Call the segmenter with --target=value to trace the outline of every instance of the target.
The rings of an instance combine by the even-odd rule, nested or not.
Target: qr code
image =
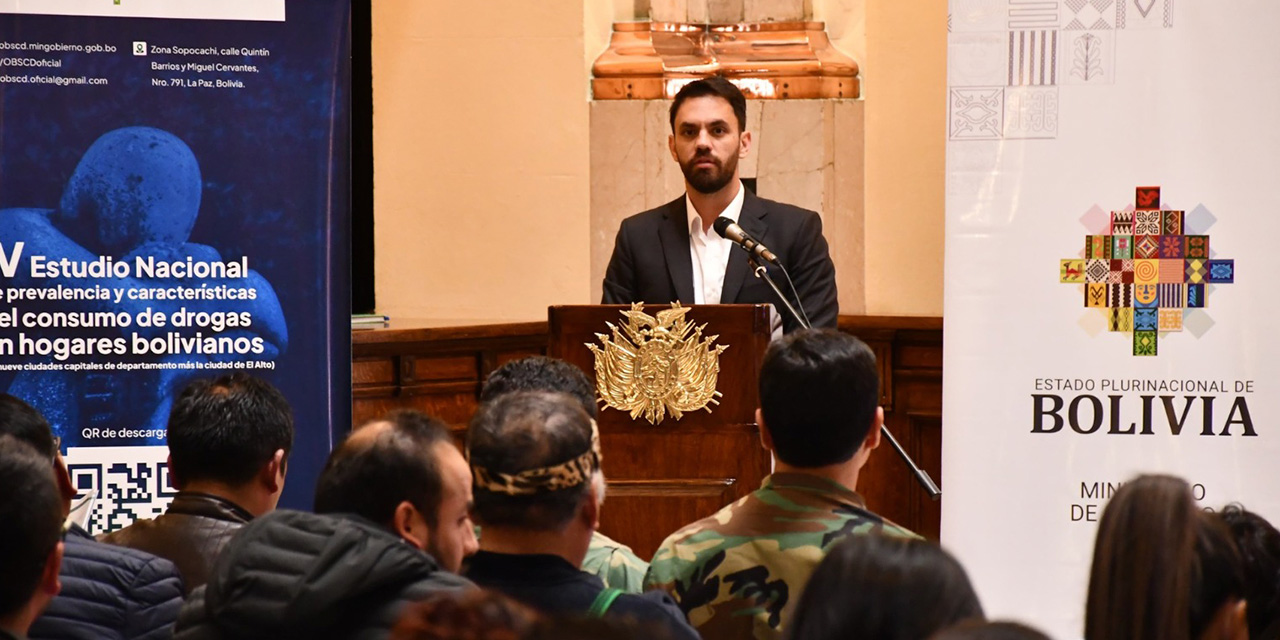
[[[122,447],[72,447],[68,449],[66,460],[72,483],[77,492],[73,505],[73,518],[94,535],[110,532],[127,526],[137,520],[152,518],[163,513],[177,492],[171,485],[167,461],[168,449],[162,446],[126,446]]]

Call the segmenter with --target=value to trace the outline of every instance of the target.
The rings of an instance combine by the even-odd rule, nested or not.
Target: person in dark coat
[[[775,256],[773,265],[764,259],[758,261],[815,328],[836,328],[839,309],[835,268],[822,229],[822,218],[817,212],[756,196],[742,182],[739,160],[747,157],[752,147],[752,133],[746,130],[746,100],[742,92],[725,78],[714,76],[687,83],[675,96],[670,107],[668,149],[685,177],[685,193],[664,205],[630,216],[621,222],[602,285],[602,304],[663,304],[678,301],[688,304],[773,304],[777,330],[791,333],[803,325],[785,309],[784,300],[762,279],[755,276],[747,254],[717,232],[717,219],[726,219]]]
[[[660,625],[676,640],[694,640],[699,637],[672,599],[659,591],[636,595],[605,588],[599,577],[580,570],[599,518],[605,488],[596,426],[576,400],[564,393],[516,392],[503,395],[481,405],[469,426],[467,448],[473,478],[476,516],[483,529],[479,551],[472,559],[465,575],[481,587],[499,591],[546,614],[623,618]]]
[[[171,562],[145,552],[108,545],[96,541],[79,525],[72,524],[67,528],[60,574],[61,590],[31,627],[27,634],[34,640],[68,640],[157,639],[169,637],[184,596],[181,579],[176,568]],[[61,499],[62,517],[67,518],[75,492],[64,461],[49,424],[39,412],[14,396],[0,393],[0,432],[21,440],[50,459]]]
[[[314,514],[282,510],[261,517],[242,528],[216,561],[208,583],[194,591],[182,610],[174,635],[177,640],[236,640],[310,638],[374,640],[387,637],[405,605],[436,593],[469,589],[473,583],[452,573],[477,548],[468,509],[471,499],[471,480],[468,467],[442,424],[415,412],[400,412],[360,428],[332,453],[318,481]]]
[[[59,541],[62,518],[59,492],[44,453],[11,436],[0,434],[0,497],[0,552],[0,640],[21,640],[34,620],[59,590],[59,568],[64,545]]]
[[[176,399],[169,416],[167,436],[171,482],[179,491],[164,514],[154,519],[142,520],[102,537],[104,542],[145,551],[176,563],[188,594],[207,581],[211,566],[232,536],[247,522],[275,508],[283,489],[288,456],[295,435],[291,407],[283,395],[267,382],[240,372],[215,379],[198,379],[189,384]]]

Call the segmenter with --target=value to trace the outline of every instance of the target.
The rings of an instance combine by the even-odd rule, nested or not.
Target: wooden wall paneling
[[[839,329],[860,337],[876,352],[882,379],[881,390],[886,426],[917,464],[928,473],[945,492],[945,484],[941,476],[941,406],[942,322],[940,318],[909,318],[841,316]],[[859,490],[871,510],[926,537],[937,539],[940,527],[940,502],[931,500],[902,461],[887,442],[882,442],[881,448],[873,453],[859,479]]]
[[[546,322],[500,323],[435,321],[408,319],[393,321],[388,327],[353,332],[353,423],[358,425],[381,416],[397,408],[417,409],[445,421],[458,435],[465,427],[477,405],[480,388],[485,377],[503,363],[523,356],[545,353],[547,341]]]
[[[920,467],[929,473],[939,486],[943,487],[941,473],[941,415],[936,413],[908,413],[907,420],[914,438],[914,447],[911,451],[913,458]],[[941,499],[934,501],[930,499],[924,489],[912,479],[911,488],[911,500],[915,513],[915,531],[933,540],[938,540],[940,533]]]
[[[602,519],[602,531],[632,545],[646,558],[664,536],[758,487],[761,468],[768,469],[768,457],[759,444],[753,417],[743,418],[735,429],[715,433],[705,428],[705,411],[677,423],[629,428],[615,424],[602,427],[602,445],[611,488]],[[385,329],[353,331],[353,422],[359,424],[398,408],[416,408],[446,420],[459,438],[477,404],[480,384],[493,369],[513,359],[548,350],[548,322],[501,323],[400,320]],[[941,472],[941,433],[942,319],[936,318],[840,316],[840,329],[861,337],[876,353],[882,379],[881,394],[887,425],[916,461],[947,491]],[[872,510],[929,538],[938,537],[941,503],[930,501],[904,464],[884,442],[863,471],[858,488]],[[724,401],[717,410],[744,416],[752,415],[757,399],[753,388]],[[566,358],[591,374],[591,358],[577,349]],[[759,371],[759,355],[736,366]]]

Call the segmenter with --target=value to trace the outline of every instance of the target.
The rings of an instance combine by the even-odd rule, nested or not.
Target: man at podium
[[[757,197],[741,184],[738,161],[750,152],[752,133],[745,131],[746,101],[740,90],[722,77],[714,76],[687,84],[676,96],[671,107],[669,149],[685,176],[686,194],[662,206],[630,217],[622,221],[603,283],[603,304],[682,302],[686,304],[773,303],[775,333],[785,305],[763,279],[753,277],[747,252],[734,250],[734,242],[718,234],[713,227],[719,217],[727,218],[775,257],[780,266],[758,259],[795,307],[807,315],[813,327],[836,327],[838,313],[835,274],[818,213]],[[780,327],[787,333],[801,326],[796,319],[783,311]]]

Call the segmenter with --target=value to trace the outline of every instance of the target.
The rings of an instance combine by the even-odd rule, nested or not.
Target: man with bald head
[[[355,514],[382,525],[430,555],[448,571],[457,573],[465,557],[474,553],[478,546],[470,516],[472,501],[472,481],[470,468],[442,423],[416,411],[396,411],[383,420],[368,424],[355,431],[331,456],[318,482],[315,504],[316,512]]]
[[[470,588],[472,583],[454,574],[477,546],[470,517],[471,471],[442,423],[417,412],[401,411],[356,429],[329,457],[317,485],[314,514],[280,509],[245,526],[220,557],[206,586],[194,592],[180,613],[175,639],[303,637],[385,637],[404,605],[439,592]]]

